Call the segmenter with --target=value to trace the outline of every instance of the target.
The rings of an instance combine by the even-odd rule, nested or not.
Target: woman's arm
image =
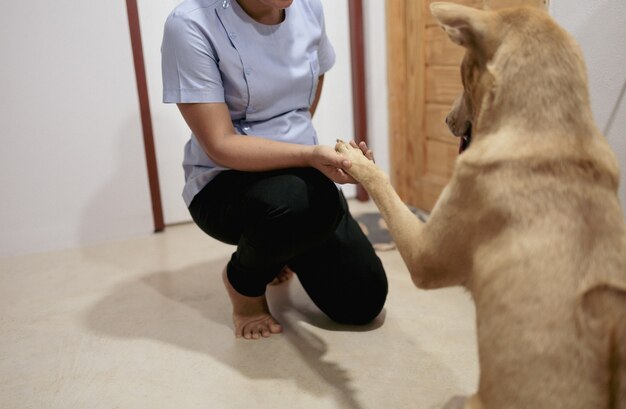
[[[227,106],[223,103],[178,103],[178,107],[188,125],[196,136],[201,146],[210,158],[218,164],[230,168],[243,171],[263,171],[293,167],[313,167],[319,170],[332,180],[338,183],[355,183],[353,179],[342,170],[350,166],[350,162],[337,153],[333,148],[326,146],[312,146],[279,142],[259,137],[236,134],[233,127]]]

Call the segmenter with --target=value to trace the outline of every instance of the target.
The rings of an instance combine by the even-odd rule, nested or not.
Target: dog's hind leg
[[[616,409],[626,409],[626,290],[614,295],[620,299],[616,300],[617,308],[616,326],[613,333],[612,346],[612,368],[611,375],[613,407]]]
[[[626,288],[617,287],[604,284],[588,290],[583,296],[580,313],[578,321],[581,329],[588,334],[589,338],[605,342],[596,342],[589,345],[604,346],[596,349],[599,359],[607,365],[597,378],[599,382],[606,386],[606,407],[613,409],[626,409]]]

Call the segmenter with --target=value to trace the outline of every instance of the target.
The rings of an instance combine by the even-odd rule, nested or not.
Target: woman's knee
[[[341,297],[336,304],[327,309],[326,313],[330,318],[339,323],[349,325],[364,325],[369,323],[375,319],[381,312],[385,304],[388,292],[388,283],[382,265],[379,271],[373,272],[354,285],[349,291],[344,291]]]
[[[386,298],[386,294],[381,292],[378,296],[373,298],[358,297],[350,297],[349,303],[337,310],[326,313],[335,322],[345,325],[365,325],[370,323],[380,315],[384,306]]]

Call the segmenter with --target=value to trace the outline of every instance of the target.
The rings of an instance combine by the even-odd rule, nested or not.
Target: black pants
[[[233,287],[240,293],[247,296],[261,296],[267,286],[286,264],[294,270],[307,293],[319,308],[333,320],[347,324],[365,324],[377,316],[383,308],[388,288],[387,279],[381,263],[370,243],[350,214],[345,199],[333,182],[312,167],[253,173],[234,171],[222,172],[194,197],[189,209],[194,221],[202,230],[215,239],[238,246],[227,266],[227,276]]]

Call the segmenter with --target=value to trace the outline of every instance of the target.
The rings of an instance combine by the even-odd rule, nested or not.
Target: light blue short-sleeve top
[[[325,32],[323,12],[320,0],[295,0],[285,11],[285,21],[276,25],[263,25],[250,18],[235,0],[184,0],[166,19],[162,47],[163,102],[168,103],[199,103],[224,102],[228,107],[236,132],[286,142],[310,145],[317,144],[317,136],[312,124],[309,109],[315,97],[319,76],[331,68],[335,61],[335,54]],[[184,202],[189,206],[194,196],[220,172],[227,169],[218,165],[208,157],[193,134],[185,146],[183,165],[186,181],[183,191]]]

